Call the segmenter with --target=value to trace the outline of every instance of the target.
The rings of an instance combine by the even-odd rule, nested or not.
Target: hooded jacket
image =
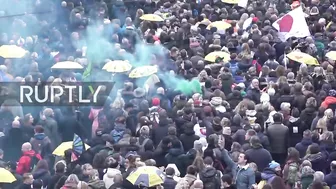
[[[301,159],[303,157],[304,157],[309,146],[309,145],[313,144],[312,139],[303,138],[301,142],[296,144],[295,147],[299,152],[300,154]]]
[[[260,144],[255,144],[257,145],[251,145],[251,148],[245,152],[250,158],[251,162],[255,162],[258,168],[258,171],[261,171],[265,169],[272,160],[272,156],[271,156],[270,152],[263,148],[264,147]]]
[[[121,171],[117,169],[113,168],[108,168],[106,173],[104,174],[103,178],[104,184],[105,182],[105,187],[108,188],[112,185],[114,184],[114,176],[118,174],[121,174]]]
[[[31,150],[29,151],[24,152],[22,157],[19,160],[16,171],[17,173],[23,175],[21,174],[27,173],[31,171],[30,168],[31,159],[34,155],[38,160],[41,160],[42,158],[40,155],[35,153],[35,151]]]
[[[212,189],[220,189],[220,184],[221,182],[219,178],[220,178],[219,171],[218,171],[213,167],[206,167],[200,174],[200,178],[203,182],[205,184],[210,182],[214,182],[215,180],[215,184],[212,186],[216,186]]]

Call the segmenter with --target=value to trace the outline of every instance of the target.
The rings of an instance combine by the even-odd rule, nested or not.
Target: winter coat
[[[33,172],[33,177],[35,180],[40,179],[43,181],[43,187],[49,186],[48,185],[51,178],[51,176],[49,170],[40,169],[42,170],[37,170]]]
[[[310,161],[312,165],[312,169],[316,171],[320,171],[325,172],[325,168],[326,169],[328,165],[327,164],[327,159],[325,155],[322,153],[320,152],[316,154],[310,154],[305,156],[304,159],[305,160],[306,160]]]
[[[152,139],[154,143],[155,148],[158,144],[159,144],[162,139],[163,138],[168,135],[168,128],[170,125],[170,121],[167,119],[160,119],[159,124],[159,126],[158,127],[154,127],[152,130]]]
[[[329,187],[333,187],[331,186],[336,185],[336,170],[333,170],[330,172],[331,173],[325,176],[324,180],[327,184]]]
[[[304,110],[305,106],[306,100],[305,96],[303,94],[299,93],[300,94],[294,94],[293,106],[293,107],[297,107],[298,108],[300,112]]]
[[[326,141],[322,140],[321,142],[320,140],[320,148],[321,152],[326,152],[324,153],[329,154],[335,151],[335,143],[334,143],[330,141]]]
[[[301,175],[301,188],[304,189],[308,189],[311,184],[312,183],[314,179],[314,175],[313,174],[310,174],[306,175]]]
[[[92,189],[106,189],[104,181],[97,179],[99,180],[92,180],[88,182],[89,188]]]
[[[253,101],[257,104],[261,103],[260,102],[260,95],[261,97],[260,90],[258,89],[249,87],[247,90],[247,93],[246,97]]]
[[[267,167],[268,168],[265,168],[261,174],[262,181],[263,180],[265,180],[269,185],[275,177],[278,176],[276,172],[274,170]]]
[[[173,164],[182,164],[178,162],[178,157],[184,153],[181,149],[173,148],[171,148],[168,152],[168,153],[165,157],[166,163],[168,164],[172,163]]]
[[[258,171],[263,171],[268,165],[272,160],[272,156],[271,156],[270,152],[264,149],[260,143],[259,145],[251,146],[251,148],[245,152],[250,158],[251,162],[257,163],[256,164],[258,168]]]
[[[65,115],[61,121],[60,120],[59,129],[60,135],[62,136],[62,140],[63,142],[72,141],[75,133],[76,134],[80,137],[83,138],[84,138],[88,135],[85,134],[85,130],[80,122],[78,122],[76,117],[77,116],[69,114],[71,115]],[[47,136],[49,136],[48,133]],[[52,138],[51,141],[53,141]]]
[[[48,136],[51,142],[51,146],[53,150],[54,149],[60,144],[61,140],[59,133],[59,128],[57,123],[53,118],[49,117],[47,117],[46,120],[44,120],[42,125],[44,129],[44,133]],[[73,140],[73,136],[72,134],[72,138]],[[69,141],[71,141],[70,139]]]
[[[232,160],[229,156],[227,150],[223,150],[222,153],[223,159],[230,169],[234,179],[232,180],[236,182],[237,189],[250,189],[255,182],[255,172],[251,169],[253,168],[247,167],[239,168],[237,164],[234,162]]]
[[[57,173],[51,177],[48,183],[48,187],[46,188],[53,188],[51,189],[55,188],[55,187],[57,183],[62,177],[63,175],[64,177],[64,173]]]
[[[31,164],[31,157],[35,156],[38,160],[40,160],[43,158],[40,156],[41,155],[34,152],[36,151],[31,150],[23,153],[23,155],[19,160],[16,171],[17,173],[22,175],[22,174],[30,172]]]
[[[306,108],[301,112],[300,117],[301,122],[302,120],[302,124],[303,128],[301,129],[305,130],[310,129],[310,127],[312,124],[313,120],[316,116],[316,114],[317,114],[315,109],[313,108],[307,107],[309,108]]]
[[[205,167],[201,172],[199,175],[200,176],[200,180],[202,180],[205,185],[208,182],[213,182],[213,180],[214,178],[216,183],[214,184],[214,188],[212,189],[220,189],[221,181],[218,176],[219,172],[218,170],[217,170],[213,167]]]
[[[193,148],[194,142],[195,141],[199,139],[200,139],[200,137],[196,135],[195,134],[194,130],[190,129],[185,129],[184,135],[183,133],[180,137],[180,140],[182,143],[184,150],[184,151],[188,151]]]
[[[280,123],[273,123],[268,127],[266,131],[266,135],[268,136],[271,146],[271,153],[280,154],[286,154],[289,142],[289,128],[284,125]]]
[[[33,138],[31,138],[30,142],[32,146],[32,148],[35,152],[39,154],[44,158],[48,157],[47,156],[52,154],[51,142],[48,136],[47,136],[43,133],[36,133]]]
[[[313,144],[312,140],[310,139],[303,138],[301,142],[297,144],[296,144],[295,148],[299,151],[301,159],[302,158],[306,155],[306,154],[308,147],[312,144]]]
[[[113,168],[108,168],[106,172],[103,177],[103,180],[105,184],[105,187],[108,188],[112,185],[114,184],[114,176],[118,174],[121,174],[121,171],[117,169]]]
[[[165,179],[163,184],[161,185],[165,188],[163,189],[175,189],[175,187],[177,184],[177,183],[172,177],[168,176],[167,175],[166,179]]]
[[[9,131],[7,136],[5,136],[3,147],[4,152],[5,160],[12,161],[16,161],[20,158],[21,154],[21,149],[22,145],[25,141],[23,136],[25,136],[20,128],[11,128]]]
[[[287,125],[289,129],[289,146],[292,147],[293,147],[302,140],[302,138],[304,130],[302,130],[301,123],[302,123],[300,119],[301,118],[297,118],[290,116],[288,122],[287,122],[288,124]]]

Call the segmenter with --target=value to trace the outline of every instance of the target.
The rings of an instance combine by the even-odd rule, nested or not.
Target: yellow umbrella
[[[219,51],[215,51],[217,52],[212,52],[205,56],[205,60],[211,62],[215,62],[217,57],[224,58],[223,60],[224,62],[228,62],[230,59],[230,54],[229,54],[225,52]]]
[[[207,26],[211,24],[211,21],[207,19],[203,19],[201,22],[197,22],[196,25],[197,26],[199,26],[201,24]]]
[[[62,62],[58,62],[51,67],[53,69],[62,69],[66,70],[77,69],[83,69],[83,66],[80,64],[76,62],[68,61],[64,61]]]
[[[11,183],[15,181],[16,181],[16,179],[13,174],[9,171],[3,168],[0,168],[0,183]]]
[[[53,152],[53,155],[62,156],[64,156],[64,152],[69,149],[72,149],[73,145],[73,141],[68,141],[70,142],[64,142],[59,145]],[[86,150],[90,148],[90,146],[86,144],[85,143],[85,148]]]
[[[238,4],[240,0],[222,0],[223,3],[232,4]]]
[[[106,72],[119,73],[126,72],[130,70],[131,70],[132,66],[128,61],[116,60],[114,61],[110,61],[105,64],[102,69],[108,71]]]
[[[319,63],[317,59],[310,55],[299,51],[292,51],[291,53],[287,54],[287,57],[290,59],[299,63],[303,63],[309,65],[319,65]]]
[[[140,19],[143,20],[147,21],[160,22],[164,21],[164,19],[158,15],[154,14],[146,14],[142,16],[141,15]]]
[[[133,173],[131,173],[127,178],[127,180],[133,184],[135,186],[139,186],[152,187],[163,183],[165,178],[165,176],[163,172],[161,170],[154,166],[145,166],[137,168]]]
[[[158,69],[157,70],[157,66],[140,66],[142,67],[138,67],[132,70],[129,75],[130,78],[139,78],[149,76],[153,74],[157,73]]]
[[[213,22],[209,25],[208,26],[206,29],[209,30],[213,27],[215,27],[219,30],[225,30],[231,27],[231,24],[228,23],[223,21],[217,21]]]
[[[24,49],[18,46],[14,45],[2,45],[0,48],[0,56],[7,59],[8,58],[20,58],[24,57],[27,51]]]
[[[329,52],[325,55],[325,56],[331,60],[332,60],[336,61],[336,51],[331,51]]]

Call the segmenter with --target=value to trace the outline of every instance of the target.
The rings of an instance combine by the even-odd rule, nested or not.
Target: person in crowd
[[[164,188],[171,189],[175,189],[176,184],[177,186],[177,181],[174,180],[175,171],[174,168],[170,167],[165,170],[166,176],[167,177],[162,185]]]
[[[330,188],[334,185],[336,184],[335,177],[336,165],[336,161],[332,161],[330,165],[330,168],[331,172],[325,176],[324,180]]]
[[[272,160],[272,156],[271,156],[270,152],[263,148],[263,147],[258,136],[253,136],[250,138],[250,142],[251,148],[244,153],[250,157],[250,161],[253,162],[255,162],[257,166],[259,171],[261,171],[265,169]]]
[[[34,179],[35,180],[42,180],[43,182],[43,187],[47,187],[51,178],[50,172],[49,171],[48,162],[45,160],[43,159],[39,161],[38,162],[34,168],[34,170],[32,171]]]
[[[48,188],[53,188],[55,187],[57,182],[64,176],[65,176],[66,167],[66,163],[64,161],[60,161],[56,163],[55,166],[54,171],[55,169],[55,174],[51,177],[48,183]]]
[[[267,135],[270,141],[271,147],[271,152],[273,159],[281,164],[284,162],[287,155],[287,149],[289,145],[289,128],[282,124],[282,120],[283,120],[282,114],[278,113],[277,113],[273,115],[273,119],[274,123],[269,126],[266,130]]]
[[[31,186],[34,180],[33,175],[30,173],[27,173],[23,174],[23,183],[17,188],[22,189],[31,189]]]
[[[27,173],[33,170],[34,166],[38,163],[38,161],[42,159],[41,155],[32,150],[32,145],[29,143],[24,143],[22,146],[22,152],[23,154],[19,160],[16,171],[17,173],[22,175],[25,173]]]
[[[255,183],[255,174],[253,170],[249,166],[249,157],[247,154],[241,153],[240,154],[238,158],[238,162],[237,163],[233,162],[231,158],[229,156],[227,150],[224,149],[222,153],[224,162],[226,163],[231,170],[237,186],[237,188],[245,189],[251,188]]]
[[[301,142],[296,144],[295,148],[299,151],[300,155],[300,158],[304,157],[308,148],[312,143],[313,145],[312,138],[312,134],[310,130],[305,130],[303,134],[303,138]]]

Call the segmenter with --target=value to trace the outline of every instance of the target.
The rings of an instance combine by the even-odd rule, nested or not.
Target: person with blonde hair
[[[320,134],[323,133],[327,132],[328,130],[328,125],[330,120],[333,116],[333,113],[331,109],[327,109],[324,113],[324,116],[318,120],[316,128],[318,129]]]

